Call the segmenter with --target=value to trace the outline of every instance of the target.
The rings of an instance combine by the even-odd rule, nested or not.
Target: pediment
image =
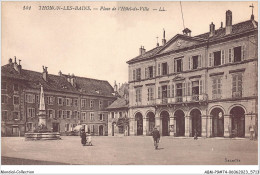
[[[174,37],[168,42],[166,44],[161,50],[159,53],[165,53],[173,50],[177,50],[188,47],[195,45],[201,42],[201,40],[197,39],[196,39],[193,37],[181,35],[180,36],[179,34]]]

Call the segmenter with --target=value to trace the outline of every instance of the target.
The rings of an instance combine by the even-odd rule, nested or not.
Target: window
[[[47,96],[47,104],[49,105],[53,105],[54,99],[55,98],[51,96]]]
[[[48,109],[47,114],[48,118],[55,118],[54,115],[54,110],[50,109]]]
[[[149,68],[148,66],[148,78],[153,78],[154,77],[154,73],[153,72],[154,66],[150,66]]]
[[[228,60],[230,64],[232,61],[232,49],[228,49]]]
[[[26,98],[25,96],[26,100],[26,102],[29,103],[35,103],[35,95],[33,94],[26,94]]]
[[[212,83],[212,96],[213,94],[212,98],[215,99],[220,99],[221,97],[221,78],[219,77],[215,77],[217,78],[213,78]]]
[[[79,121],[80,119],[80,112],[77,112],[77,115]]]
[[[181,58],[177,58],[179,59],[175,59],[174,62],[174,68],[175,72],[182,72],[183,70],[183,65],[182,67],[183,63]]]
[[[33,124],[34,123],[27,123],[27,131],[32,131],[33,127],[32,128]]]
[[[174,84],[172,84],[172,98],[174,98],[175,97]]]
[[[7,83],[6,82],[2,82],[1,87],[2,90],[6,90],[7,88]]]
[[[72,112],[68,110],[67,113],[67,119],[71,118],[71,114]]]
[[[63,98],[59,97],[58,98],[58,105],[61,106],[63,105]]]
[[[7,104],[7,96],[5,95],[1,95],[1,103],[3,104]]]
[[[8,115],[7,111],[2,111],[2,117],[1,117],[3,121],[7,120],[7,115]]]
[[[148,101],[150,101],[154,99],[154,88],[153,87],[149,87],[148,90]]]
[[[141,88],[137,88],[136,91],[136,102],[141,102]]]
[[[122,118],[122,112],[119,112],[119,118]]]
[[[74,106],[78,106],[78,99],[74,99]]]
[[[14,84],[13,87],[14,91],[19,91],[19,89],[18,84]]]
[[[99,120],[102,121],[104,120],[104,114],[99,114]]]
[[[81,114],[83,122],[84,121],[86,120],[86,112],[82,112]]]
[[[86,99],[81,99],[81,107],[86,107],[87,106],[87,102]]]
[[[115,119],[114,112],[111,112],[111,116],[112,120],[114,117]]]
[[[165,86],[162,86],[162,96],[163,100],[165,98],[167,98],[167,85],[163,85]]]
[[[232,97],[242,97],[242,75],[241,73],[239,74],[233,74],[232,77]]]
[[[104,106],[103,105],[102,101],[99,101],[99,107],[100,109]]]
[[[67,111],[63,110],[62,109],[63,119],[66,119],[66,112]]]
[[[19,112],[15,112],[17,111],[13,112],[13,119],[15,120],[19,120]]]
[[[62,110],[59,110],[58,113],[58,117],[61,118],[62,118]]]
[[[27,108],[27,118],[31,118],[35,117],[35,108]]]
[[[213,53],[214,57],[214,66],[222,65],[221,64],[221,51],[218,51]]]
[[[197,69],[198,67],[198,56],[193,56],[192,59],[192,69]]]
[[[66,106],[72,106],[72,99],[70,98],[66,98]]]
[[[94,125],[90,125],[91,127],[91,133],[94,133]]]
[[[168,67],[167,63],[162,63],[162,75],[167,75],[168,73]]]
[[[241,50],[241,46],[237,47],[235,47],[234,50],[234,62],[240,62],[241,60],[242,53]]]
[[[39,95],[36,95],[36,103],[39,103]]]
[[[139,69],[136,69],[136,79],[137,81],[141,80],[141,68],[137,68]]]
[[[90,100],[90,108],[93,108],[94,106],[94,100]]]
[[[67,124],[66,122],[65,127],[65,132],[69,131],[70,124]]]
[[[13,96],[13,104],[15,105],[19,105],[19,97],[17,96]]]
[[[90,121],[94,121],[94,113],[92,112],[90,112]]]
[[[133,70],[133,81],[137,80],[136,79],[136,70]]]

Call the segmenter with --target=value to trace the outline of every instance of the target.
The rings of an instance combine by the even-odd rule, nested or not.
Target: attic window
[[[98,90],[96,90],[96,93],[100,94],[100,91]]]

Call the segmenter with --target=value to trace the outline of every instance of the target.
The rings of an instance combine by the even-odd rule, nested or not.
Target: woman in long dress
[[[86,144],[86,134],[84,130],[81,130],[81,142],[84,147]]]

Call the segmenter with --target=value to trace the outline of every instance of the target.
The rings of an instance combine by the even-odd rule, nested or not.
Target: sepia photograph
[[[1,174],[80,173],[107,173],[111,172],[134,173],[166,173],[177,174],[181,173],[218,174],[259,174],[258,125],[258,1],[95,1],[20,1],[1,1]],[[122,170],[116,170],[119,164]]]

